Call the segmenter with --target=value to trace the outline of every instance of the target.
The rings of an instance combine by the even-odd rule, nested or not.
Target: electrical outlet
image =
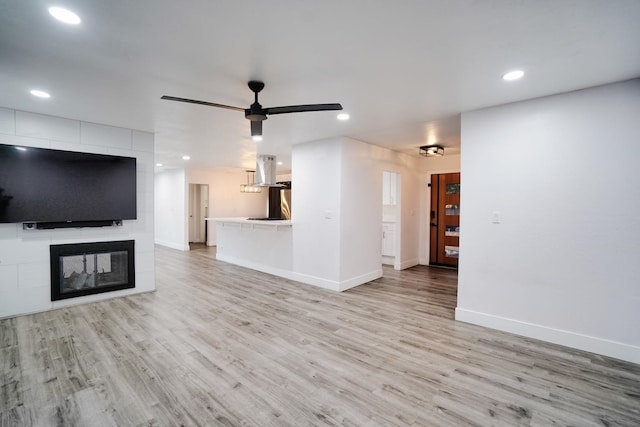
[[[492,214],[492,223],[496,224],[500,224],[501,222],[501,212],[499,211],[494,211]]]

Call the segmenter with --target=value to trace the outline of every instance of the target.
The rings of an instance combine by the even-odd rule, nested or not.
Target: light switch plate
[[[494,211],[492,214],[492,223],[497,224],[501,223],[501,212],[499,211]]]

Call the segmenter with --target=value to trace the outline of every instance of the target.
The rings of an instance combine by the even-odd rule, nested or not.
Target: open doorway
[[[382,205],[382,229],[381,262],[385,265],[391,265],[398,270],[400,256],[399,252],[400,244],[400,202],[399,198],[400,192],[400,175],[395,172],[383,171]]]
[[[189,244],[206,244],[208,237],[206,219],[208,217],[209,209],[209,184],[189,184]]]

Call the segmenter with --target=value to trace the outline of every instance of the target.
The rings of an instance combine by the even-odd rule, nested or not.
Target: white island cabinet
[[[216,238],[217,244],[216,259],[256,270],[288,278],[293,278],[292,251],[292,225],[290,220],[250,220],[246,218],[206,218],[216,223]]]

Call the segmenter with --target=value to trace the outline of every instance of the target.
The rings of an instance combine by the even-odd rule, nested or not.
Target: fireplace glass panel
[[[70,245],[51,245],[52,279],[52,300],[63,299],[73,297],[134,287],[133,241],[125,241],[121,242],[105,242]]]
[[[98,287],[123,284],[128,282],[127,259],[127,253],[123,251],[109,253],[67,256],[60,258],[61,268],[63,275],[62,293],[75,290],[95,288]]]

